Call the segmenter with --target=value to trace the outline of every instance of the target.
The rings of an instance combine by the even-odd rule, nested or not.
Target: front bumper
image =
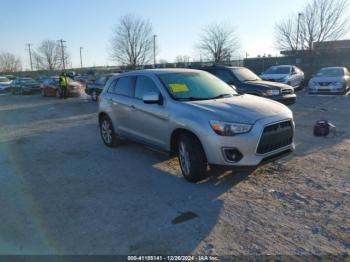
[[[41,89],[40,87],[24,87],[26,86],[22,87],[24,93],[38,93],[42,90]]]
[[[228,166],[256,166],[270,160],[279,158],[295,150],[295,146],[294,141],[288,145],[264,154],[257,154],[258,146],[265,127],[271,124],[289,120],[293,122],[293,134],[295,127],[292,119],[282,119],[278,116],[258,120],[254,125],[252,129],[249,133],[228,137],[222,136],[215,134],[208,135],[201,139],[202,144],[207,157],[208,163],[215,165]],[[238,150],[243,156],[238,162],[233,162],[228,160],[224,153],[224,149],[228,148],[233,148]]]
[[[309,86],[309,93],[312,94],[341,94],[345,92],[346,92],[347,88],[345,87],[340,88],[332,87],[324,87],[310,88]]]
[[[296,96],[297,98],[296,94],[288,94],[284,95],[274,96],[267,97],[265,98],[269,98],[284,104],[287,105],[292,105],[296,103]]]

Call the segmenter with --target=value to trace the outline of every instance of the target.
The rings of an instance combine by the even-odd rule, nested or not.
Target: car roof
[[[136,75],[141,75],[139,74],[148,75],[160,75],[172,73],[179,73],[198,72],[204,72],[201,70],[193,69],[179,68],[173,69],[175,68],[167,68],[163,69],[148,69],[131,71],[119,74],[118,76],[124,76],[131,75],[129,76]]]
[[[325,67],[321,68],[321,70],[324,69],[347,69],[344,67]]]

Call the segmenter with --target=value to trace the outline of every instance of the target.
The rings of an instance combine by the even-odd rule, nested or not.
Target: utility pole
[[[33,67],[32,58],[31,48],[32,44],[29,43],[25,45],[29,46],[28,47],[29,56],[30,60],[31,71],[33,71]]]
[[[302,15],[302,13],[298,13],[298,18],[297,33],[296,46],[296,50],[298,50],[298,46],[299,36],[299,31],[300,23],[300,19]]]
[[[65,41],[61,39],[57,41],[60,43],[61,50],[62,60],[63,68],[63,72],[65,69],[65,63],[64,48],[65,48],[64,43],[67,41]]]
[[[154,68],[156,68],[156,39],[157,35],[153,35],[153,50],[154,64]]]
[[[81,68],[83,68],[82,55],[82,51],[83,47],[80,47],[80,62]]]

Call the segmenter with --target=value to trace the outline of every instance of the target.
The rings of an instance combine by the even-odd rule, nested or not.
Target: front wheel
[[[57,87],[56,92],[55,94],[56,98],[60,98],[61,97],[61,93],[59,89]]]
[[[206,177],[207,171],[207,163],[205,153],[200,142],[197,138],[192,135],[186,134],[180,136],[178,147],[178,157],[181,170],[184,177],[187,181],[192,182],[196,182],[201,180]]]

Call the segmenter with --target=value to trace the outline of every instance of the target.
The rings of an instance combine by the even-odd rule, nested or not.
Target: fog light
[[[232,162],[236,162],[240,161],[243,157],[242,153],[237,149],[235,148],[225,148],[223,149],[224,155],[227,161]]]

